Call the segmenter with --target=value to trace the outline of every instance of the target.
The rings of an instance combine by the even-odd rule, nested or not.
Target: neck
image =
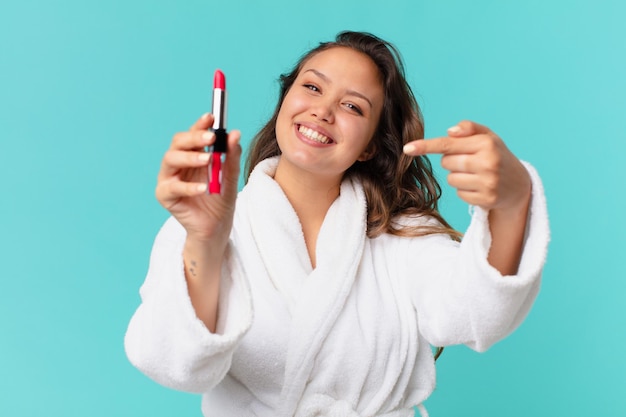
[[[274,179],[280,186],[300,218],[301,222],[306,221],[310,217],[324,220],[323,219],[330,206],[339,195],[342,176],[324,176],[309,172],[304,171],[285,163],[281,160],[278,164],[274,177]]]
[[[274,179],[280,186],[294,209],[300,221],[312,268],[316,268],[316,251],[317,237],[329,208],[339,195],[341,182],[341,176],[322,176],[315,173],[306,172],[286,162],[281,158],[277,167]]]

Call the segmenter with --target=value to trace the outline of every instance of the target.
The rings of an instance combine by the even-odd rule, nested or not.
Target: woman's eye
[[[319,90],[317,86],[310,84],[304,84],[304,87],[312,91],[318,92]]]
[[[363,115],[363,113],[361,109],[357,106],[351,103],[346,103],[345,106],[351,110],[359,114],[359,115]]]

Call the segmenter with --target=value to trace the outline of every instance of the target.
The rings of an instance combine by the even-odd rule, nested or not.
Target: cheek
[[[353,140],[352,140],[355,150],[363,151],[367,148],[373,137],[375,131],[375,127],[373,127],[368,123],[357,123],[345,128],[350,130]]]
[[[376,133],[378,129],[379,122],[378,118],[374,121],[370,121],[364,128],[364,136],[367,137],[364,149],[366,149],[374,140],[374,136]]]
[[[289,97],[289,101],[285,100],[286,102],[284,107],[285,107],[287,111],[290,115],[294,116],[303,112],[307,109],[308,105],[306,98],[301,96],[302,95],[294,94]]]
[[[301,105],[299,100],[290,93],[287,93],[282,103],[278,114],[277,123],[287,122],[298,112]]]
[[[282,104],[280,108],[277,116],[276,125],[276,129],[277,131],[283,128],[285,124],[288,124],[290,118],[288,112],[288,104],[287,99],[285,99]]]
[[[291,91],[286,96],[281,107],[281,112],[291,115],[297,114],[303,111],[307,106],[307,102],[306,98],[301,95]]]
[[[288,92],[284,99],[278,114],[277,123],[277,130],[281,128],[290,128],[296,117],[306,112],[309,107],[309,101],[307,97],[301,94],[292,92]]]

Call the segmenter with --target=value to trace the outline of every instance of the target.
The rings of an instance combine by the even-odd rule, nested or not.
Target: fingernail
[[[208,153],[202,153],[198,155],[198,159],[202,162],[208,162],[210,158],[210,154]]]
[[[460,127],[455,125],[447,129],[448,132],[454,134],[460,133],[461,132],[461,128]]]
[[[208,113],[204,113],[201,117],[201,120],[202,118],[204,120],[208,118],[210,113],[206,112]]]
[[[405,153],[410,153],[415,151],[416,149],[415,145],[411,144],[406,144],[405,146],[404,144],[403,151]]]
[[[207,142],[211,140],[212,140],[213,136],[214,136],[214,132],[208,131],[204,133],[203,132],[202,139]]]
[[[206,191],[207,187],[207,185],[205,184],[201,184],[197,186],[197,190],[198,192],[202,192]]]

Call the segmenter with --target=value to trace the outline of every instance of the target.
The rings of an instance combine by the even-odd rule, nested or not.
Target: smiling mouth
[[[298,132],[299,132],[308,139],[315,142],[322,144],[329,144],[333,142],[330,138],[314,130],[309,128],[302,125],[298,125]]]

